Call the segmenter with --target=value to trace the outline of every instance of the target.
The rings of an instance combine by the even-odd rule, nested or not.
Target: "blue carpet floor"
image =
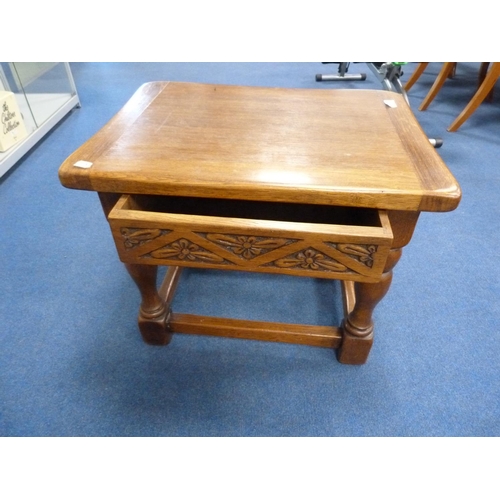
[[[491,104],[485,104],[453,135],[445,130],[474,92],[479,63],[459,63],[456,78],[448,82],[426,112],[416,111],[441,67],[432,63],[410,93],[411,106],[427,135],[445,139],[440,154],[462,186],[463,199],[456,212],[422,215],[413,239],[396,268],[392,288],[375,312],[376,338],[368,363],[362,366],[340,365],[329,349],[177,334],[168,347],[160,348],[143,344],[135,323],[140,296],[118,258],[95,193],[64,189],[58,182],[57,169],[66,157],[99,129],[123,106],[142,82],[166,80],[306,88],[381,88],[379,82],[362,63],[351,66],[351,71],[368,71],[366,82],[316,83],[314,74],[337,69],[317,63],[236,64],[232,63],[80,63],[71,65],[83,107],[72,112],[0,181],[0,436],[496,436],[500,435],[500,271],[496,264],[500,245],[500,93]],[[328,324],[339,321],[339,288],[336,282],[190,270],[184,273],[173,307],[176,311],[270,320]],[[405,70],[404,82],[416,66],[410,63]]]

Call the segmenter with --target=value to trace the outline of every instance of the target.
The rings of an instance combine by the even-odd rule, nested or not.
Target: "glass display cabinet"
[[[12,103],[16,106],[25,129],[14,144],[1,147],[0,153],[0,178],[70,111],[76,107],[80,107],[80,102],[69,64],[62,62],[24,62],[20,63],[0,62],[0,95],[10,98]],[[6,125],[8,117],[16,114],[4,103],[2,111],[2,125]]]

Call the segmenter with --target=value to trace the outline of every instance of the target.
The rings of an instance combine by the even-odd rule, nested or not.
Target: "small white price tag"
[[[92,167],[93,163],[88,161],[84,161],[82,159],[81,161],[77,161],[73,166],[80,168],[84,168],[86,169]]]
[[[396,102],[393,100],[385,100],[383,102],[389,107],[394,108],[398,107],[397,106]]]

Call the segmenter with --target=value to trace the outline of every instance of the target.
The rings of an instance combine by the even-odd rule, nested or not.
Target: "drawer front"
[[[367,225],[329,224],[310,222],[301,222],[169,213],[141,209],[130,195],[123,195],[109,214],[109,222],[120,259],[126,263],[191,267],[298,275],[302,276],[370,282],[379,281],[392,243],[392,232],[387,214],[383,211],[374,211],[375,224]]]

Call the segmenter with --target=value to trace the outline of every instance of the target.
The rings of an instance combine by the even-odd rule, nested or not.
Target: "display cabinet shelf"
[[[13,92],[28,135],[22,140],[0,154],[0,178],[7,172],[45,135],[66,115],[76,107],[80,107],[79,98],[71,71],[69,63],[40,62],[34,63],[26,62],[18,63],[0,62],[0,91]]]

